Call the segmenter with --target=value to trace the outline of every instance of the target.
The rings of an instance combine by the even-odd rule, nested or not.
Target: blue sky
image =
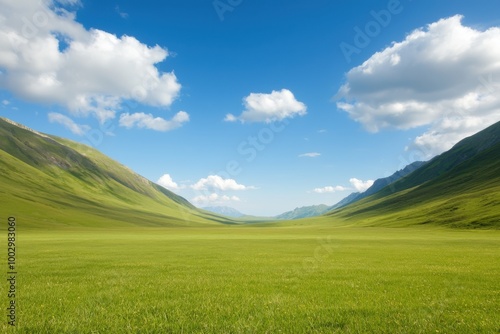
[[[38,130],[89,144],[154,182],[159,182],[199,206],[228,205],[248,214],[274,215],[305,205],[334,204],[352,192],[366,189],[372,180],[389,175],[416,160],[427,159],[449,148],[459,140],[480,130],[500,119],[500,15],[500,5],[495,1],[346,1],[192,0],[164,1],[24,0],[14,1],[0,0],[0,114]]]

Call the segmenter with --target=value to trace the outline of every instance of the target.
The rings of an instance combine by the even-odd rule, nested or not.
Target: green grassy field
[[[500,230],[470,231],[423,227],[403,228],[366,228],[337,227],[314,223],[287,227],[243,226],[172,228],[70,229],[47,231],[23,228],[22,220],[18,218],[18,324],[16,329],[9,328],[3,320],[0,329],[2,333],[330,333],[498,333],[500,329]],[[3,305],[7,305],[7,293],[3,293]],[[5,238],[1,238],[2,249],[6,249]]]
[[[9,214],[17,217],[17,326],[12,328],[7,325],[8,281],[4,280],[1,300],[5,318],[0,324],[0,333],[380,333],[500,333],[500,182],[499,145],[485,150],[443,174],[438,160],[429,171],[440,175],[417,186],[403,187],[400,192],[375,195],[324,216],[302,220],[266,222],[254,217],[237,220],[198,210],[182,198],[134,173],[127,168],[91,148],[59,138],[44,136],[0,120],[0,214],[6,222]],[[7,279],[7,230],[0,239],[5,273]],[[419,177],[400,182],[422,181]],[[462,150],[453,157],[462,160]]]

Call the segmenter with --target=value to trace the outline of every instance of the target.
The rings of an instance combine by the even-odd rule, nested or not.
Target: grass
[[[38,134],[0,119],[0,205],[7,215],[22,216],[28,228],[61,228],[75,226],[85,227],[152,226],[189,226],[218,225],[222,223],[236,223],[229,219],[198,210],[186,200],[142,177],[96,150],[90,147],[57,137]]]
[[[238,226],[191,228],[140,228],[100,229],[78,228],[47,231],[24,228],[19,216],[18,239],[18,325],[16,332],[1,323],[0,332],[35,333],[429,333],[498,333],[500,329],[500,289],[498,285],[500,231],[467,231],[423,227],[401,228],[357,228],[326,226],[312,220],[308,226]],[[1,248],[5,249],[5,238],[1,238]],[[5,292],[3,304],[7,303]]]
[[[213,214],[198,211],[165,195],[162,191],[151,186],[144,186],[144,192],[148,191],[151,194],[145,194],[124,185],[120,182],[110,178],[105,178],[99,182],[90,182],[86,180],[80,180],[63,171],[59,171],[59,175],[55,177],[49,173],[37,169],[0,150],[0,201],[2,210],[5,214],[23,217],[27,227],[40,229],[72,227],[76,226],[92,228],[96,227],[143,226],[186,226],[216,224],[229,221]],[[133,177],[132,173],[122,175]]]
[[[374,196],[326,216],[286,222],[263,222],[252,217],[238,221],[197,210],[182,198],[148,181],[93,149],[56,137],[43,137],[0,120],[0,215],[15,215],[18,222],[17,253],[17,328],[9,328],[5,322],[0,323],[1,333],[346,333],[500,333],[500,289],[497,281],[500,276],[500,180],[499,145],[490,148],[435,179],[381,198]],[[0,238],[0,249],[6,250],[6,230]],[[0,301],[7,307],[7,292],[2,291]]]
[[[385,188],[381,192],[328,214],[336,219],[349,221],[353,224],[368,226],[387,226],[398,227],[418,224],[437,225],[458,228],[469,228],[500,229],[500,144],[479,153],[476,157],[457,166],[451,171],[421,185],[390,194],[391,186]]]

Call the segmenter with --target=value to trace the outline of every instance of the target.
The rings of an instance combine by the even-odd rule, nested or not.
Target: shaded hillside
[[[427,163],[422,161],[417,161],[408,165],[404,168],[396,172],[392,175],[388,177],[377,179],[372,186],[360,195],[356,200],[359,200],[370,196],[378,192],[384,188],[388,186],[410,174],[417,170]],[[389,189],[393,189],[390,186]]]
[[[360,197],[361,193],[359,192],[355,192],[353,193],[352,193],[334,205],[329,208],[328,211],[330,211],[341,208],[354,202]]]
[[[92,226],[142,225],[148,226],[195,225],[219,222],[226,222],[224,218],[199,211],[183,198],[133,172],[94,149],[68,140],[39,133],[7,120],[0,118],[0,180],[1,190],[0,195],[2,210],[18,215],[29,226],[34,227],[75,225]]]
[[[473,228],[500,228],[500,126],[497,124],[473,136],[465,139],[456,145],[450,150],[433,159],[427,164],[399,181],[371,196],[336,211],[329,213],[329,217],[336,217],[367,225],[377,225],[400,226],[419,224],[438,224],[452,227]]]
[[[392,184],[426,164],[426,162],[418,161],[408,165],[404,168],[396,172],[388,177],[382,178],[375,180],[372,186],[362,193],[356,192],[349,195],[336,204],[330,207],[327,211],[330,211],[341,208],[345,206],[355,202],[372,195],[376,193],[387,186]]]
[[[384,196],[420,185],[447,173],[462,163],[473,158],[483,151],[488,149],[500,143],[500,122],[499,122],[474,135],[464,139],[455,145],[452,149],[437,156],[413,173],[385,188],[376,195],[379,197]]]

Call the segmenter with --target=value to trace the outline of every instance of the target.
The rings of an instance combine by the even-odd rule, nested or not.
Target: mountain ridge
[[[274,218],[282,220],[298,219],[303,218],[318,216],[328,211],[330,207],[324,204],[308,206],[298,207],[293,210],[283,213],[274,217]]]
[[[407,176],[395,182],[389,187],[384,188],[379,194],[379,196],[384,196],[388,195],[392,192],[396,192],[418,186],[447,172],[483,151],[488,149],[500,143],[500,121],[483,130],[458,142],[449,150],[435,157],[429,161],[423,166]]]
[[[420,161],[416,161],[397,171],[391,175],[387,177],[376,179],[371,187],[366,190],[366,191],[361,193],[359,192],[352,193],[334,205],[330,207],[328,211],[330,211],[341,208],[345,206],[355,202],[372,195],[384,188],[388,186],[419,168],[426,164],[426,162]]]
[[[464,139],[447,151],[437,156],[430,161],[406,176],[368,197],[339,209],[329,212],[325,216],[350,221],[356,221],[359,225],[378,226],[400,226],[420,224],[436,224],[442,226],[465,228],[500,228],[500,121],[474,135]]]
[[[1,118],[0,126],[0,201],[4,209],[23,218],[28,228],[67,227],[110,227],[141,226],[162,227],[209,226],[225,224],[263,223],[278,219],[295,219],[320,215],[326,218],[363,226],[403,226],[419,224],[434,224],[452,227],[469,228],[500,228],[500,122],[459,142],[451,149],[426,162],[416,162],[386,178],[378,179],[365,195],[353,193],[338,203],[352,201],[341,207],[328,211],[331,207],[324,205],[302,207],[274,217],[241,216],[237,219],[197,209],[185,199],[143,177],[91,147],[67,139],[44,134]]]
[[[1,201],[7,207],[28,219],[30,227],[38,227],[36,222],[50,221],[50,226],[68,226],[68,220],[77,222],[76,225],[99,227],[140,225],[147,226],[185,226],[227,223],[235,222],[217,215],[201,212],[185,199],[150,181],[91,147],[59,137],[43,134],[11,121],[0,119],[0,181],[2,185]]]

